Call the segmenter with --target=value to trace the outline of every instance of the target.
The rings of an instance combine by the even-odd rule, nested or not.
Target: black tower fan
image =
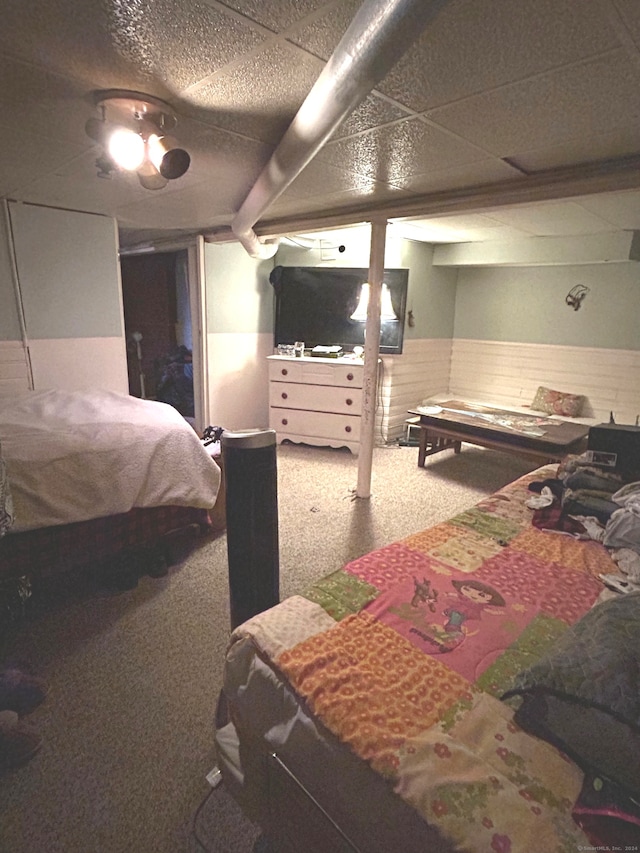
[[[232,629],[253,616],[279,603],[279,559],[276,442],[275,430],[248,430],[239,432],[224,431],[221,438],[221,447],[225,481],[228,566],[230,595],[231,625]]]

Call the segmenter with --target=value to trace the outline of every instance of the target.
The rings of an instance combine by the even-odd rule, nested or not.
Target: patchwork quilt
[[[500,701],[519,675],[547,653],[565,632],[592,607],[603,590],[597,574],[611,571],[612,561],[602,544],[532,527],[532,510],[526,506],[529,482],[553,477],[558,467],[551,464],[527,475],[448,521],[359,558],[319,582],[304,596],[296,596],[236,628],[235,637],[250,637],[265,658],[328,729],[391,784],[392,788],[460,851],[565,851],[571,853],[590,844],[571,815],[583,781],[583,773],[556,748],[522,730],[513,719],[519,700]]]

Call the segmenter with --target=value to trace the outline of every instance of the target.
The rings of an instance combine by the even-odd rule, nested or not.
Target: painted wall
[[[400,266],[410,268],[407,310],[413,312],[415,325],[405,327],[405,340],[436,339],[449,338],[453,337],[456,300],[456,286],[457,270],[449,268],[433,267],[433,245],[408,240],[400,240]]]
[[[128,392],[118,257],[117,235],[115,221],[106,217],[23,204],[9,203],[9,210],[21,298],[36,390],[50,389],[75,390],[89,387]],[[2,278],[2,301],[10,301],[6,291],[12,283]]]
[[[454,337],[466,339],[640,350],[640,265],[636,261],[612,264],[548,267],[482,268],[460,269],[456,291]],[[575,311],[566,304],[565,296],[578,283],[590,289],[579,310]]]
[[[451,396],[508,406],[530,406],[539,385],[581,395],[586,398],[582,416],[590,420],[606,421],[612,411],[618,423],[634,423],[640,407],[640,263],[628,261],[574,266],[464,268],[459,270],[449,392]],[[578,311],[574,311],[565,300],[570,290],[580,284],[590,289]]]
[[[219,425],[232,430],[268,427],[268,375],[266,357],[273,353],[273,290],[268,279],[274,264],[273,260],[261,261],[250,258],[242,246],[236,243],[223,244],[204,244],[207,345],[207,361],[210,409],[205,415],[208,424]]]

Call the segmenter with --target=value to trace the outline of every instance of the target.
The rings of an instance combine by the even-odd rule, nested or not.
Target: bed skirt
[[[0,580],[25,575],[33,580],[80,568],[86,565],[99,566],[120,555],[134,553],[144,560],[144,551],[161,544],[163,555],[169,563],[174,562],[172,550],[181,548],[190,531],[193,535],[211,530],[211,521],[207,510],[189,507],[169,506],[171,507],[135,508],[127,513],[64,525],[48,527],[5,536],[0,542]]]

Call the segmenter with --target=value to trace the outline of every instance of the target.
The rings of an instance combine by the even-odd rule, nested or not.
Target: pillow
[[[583,395],[575,395],[550,389],[543,386],[539,386],[530,408],[550,414],[552,414],[568,417],[578,417],[582,409],[585,398]]]

